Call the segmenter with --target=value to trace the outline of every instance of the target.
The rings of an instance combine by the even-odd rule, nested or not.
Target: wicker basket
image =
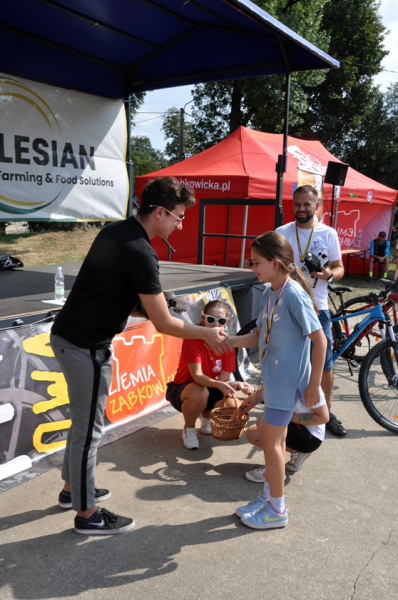
[[[224,406],[226,398],[223,399],[223,407],[213,409],[210,414],[211,422],[211,432],[213,438],[219,441],[233,441],[241,438],[249,418],[248,413],[238,417],[238,406],[236,398],[234,394],[235,408]]]

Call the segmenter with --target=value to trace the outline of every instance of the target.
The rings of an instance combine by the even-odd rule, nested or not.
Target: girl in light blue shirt
[[[244,336],[235,336],[230,339],[232,346],[242,348],[259,347],[264,387],[261,394],[265,405],[263,427],[259,428],[261,445],[265,454],[266,474],[264,489],[254,501],[237,509],[236,513],[247,526],[257,529],[284,527],[288,521],[288,514],[284,500],[285,446],[287,427],[292,417],[296,398],[300,397],[308,408],[320,403],[322,391],[320,385],[326,350],[326,339],[317,316],[317,308],[313,301],[307,282],[300,270],[294,263],[293,249],[285,237],[276,232],[268,232],[252,241],[253,270],[261,283],[269,282],[271,286],[266,289],[263,295],[256,331]],[[241,406],[242,413],[250,409],[250,399]],[[311,341],[313,345],[311,366],[310,350]]]

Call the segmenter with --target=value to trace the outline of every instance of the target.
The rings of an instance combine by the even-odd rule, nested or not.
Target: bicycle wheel
[[[258,388],[262,383],[261,366],[260,362],[259,347],[254,347],[252,348],[239,348],[236,352],[236,360],[234,376],[236,381],[245,381],[251,384],[253,387]],[[257,328],[256,324],[256,320],[252,320],[244,326],[242,328],[237,334],[239,336],[245,335],[252,332]]]
[[[359,388],[361,399],[369,415],[382,427],[394,433],[398,433],[398,368],[391,340],[387,339],[380,342],[372,347],[362,363],[359,375]]]
[[[347,349],[351,354],[352,357],[358,362],[362,362],[373,346],[380,341],[381,337],[377,321],[369,325]],[[344,304],[345,309],[348,309],[352,312],[358,312],[364,310],[370,306],[368,302],[354,298]],[[367,315],[366,314],[356,317],[351,317],[347,320],[350,333],[354,330],[355,326],[359,324]]]

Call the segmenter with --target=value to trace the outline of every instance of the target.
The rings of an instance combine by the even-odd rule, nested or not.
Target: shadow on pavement
[[[204,545],[233,539],[251,533],[234,515],[229,515],[177,525],[145,526],[124,535],[93,537],[80,536],[69,530],[52,535],[45,535],[39,538],[20,541],[3,545],[0,549],[0,562],[3,571],[2,584],[7,585],[13,590],[13,597],[19,599],[48,599],[75,596],[90,590],[109,588],[115,588],[175,571],[179,566],[177,558],[182,549],[194,545]]]
[[[116,466],[111,467],[110,471],[125,472],[132,477],[148,483],[147,487],[141,484],[137,487],[136,498],[144,501],[163,502],[192,495],[204,502],[213,503],[222,503],[229,502],[239,504],[254,498],[261,489],[261,485],[245,480],[245,472],[256,467],[250,462],[225,462],[218,464],[212,463],[213,447],[219,443],[208,436],[198,435],[200,446],[199,450],[188,450],[183,447],[178,430],[153,428],[145,430],[145,435],[130,436],[119,442],[123,444],[123,461],[120,460],[120,445],[118,457],[115,461]],[[247,444],[248,455],[253,448],[243,439],[222,445],[233,453],[233,449],[236,445]],[[258,467],[263,462],[259,451],[258,456]],[[133,461],[128,457],[135,456]]]
[[[52,506],[45,510],[32,510],[28,511],[18,514],[5,517],[0,519],[0,531],[11,528],[16,527],[42,519],[48,516],[54,515],[58,515],[60,512],[60,508],[57,506]]]

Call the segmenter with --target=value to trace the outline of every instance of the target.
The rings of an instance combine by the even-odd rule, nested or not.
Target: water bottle
[[[62,272],[62,267],[58,266],[57,271],[55,277],[55,299],[60,300],[64,299],[64,276]]]

